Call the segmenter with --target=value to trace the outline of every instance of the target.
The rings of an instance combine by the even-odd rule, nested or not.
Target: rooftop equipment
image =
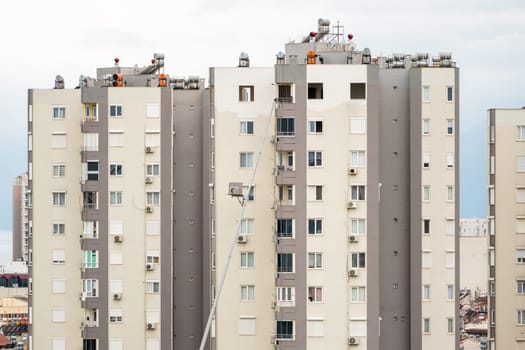
[[[249,61],[249,55],[245,52],[241,52],[239,56],[239,67],[248,67],[250,66]]]

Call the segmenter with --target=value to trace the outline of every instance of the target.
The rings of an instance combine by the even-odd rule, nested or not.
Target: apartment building
[[[488,227],[489,237],[489,321],[489,343],[490,349],[525,349],[525,288],[525,239],[523,235],[525,228],[525,180],[523,173],[525,169],[525,109],[490,109],[487,114],[488,130],[488,184],[489,196],[488,201],[489,223]]]
[[[211,67],[208,89],[199,78],[173,78],[163,72],[163,56],[156,56],[152,64],[142,69],[116,66],[98,69],[96,78],[81,77],[78,89],[64,89],[61,77],[52,90],[29,90],[29,183],[34,205],[30,213],[32,259],[30,269],[30,336],[37,349],[197,349],[211,308],[225,277],[206,348],[301,349],[323,347],[334,349],[438,349],[458,347],[458,207],[458,70],[447,52],[431,58],[426,54],[373,57],[369,49],[358,50],[351,37],[330,29],[329,21],[320,19],[318,29],[299,42],[289,42],[272,67],[250,67],[248,54],[241,54],[237,67]]]
[[[12,245],[12,261],[28,261],[29,245],[29,225],[28,212],[31,205],[30,200],[30,195],[28,185],[28,178],[27,173],[23,173],[15,178],[13,183],[12,194],[13,222]]]

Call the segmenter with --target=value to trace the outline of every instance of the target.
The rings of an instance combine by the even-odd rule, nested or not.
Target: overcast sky
[[[0,229],[11,230],[11,185],[13,178],[26,169],[26,118],[27,88],[51,88],[56,74],[64,75],[67,89],[75,87],[80,74],[95,76],[96,67],[112,66],[114,57],[120,57],[122,66],[147,65],[154,52],[165,52],[166,73],[175,76],[199,75],[207,78],[209,66],[234,66],[241,51],[249,52],[252,66],[272,66],[278,51],[284,50],[283,44],[292,39],[298,39],[316,28],[318,17],[328,18],[334,23],[339,20],[347,33],[352,33],[359,49],[369,46],[373,55],[403,53],[451,51],[461,70],[460,87],[461,127],[461,217],[486,216],[486,190],[485,131],[486,109],[496,107],[525,107],[525,0],[447,0],[399,1],[308,0],[266,1],[210,0],[140,2],[115,0],[111,1],[29,0],[4,2],[0,13],[1,113],[0,158],[3,170],[0,174]]]

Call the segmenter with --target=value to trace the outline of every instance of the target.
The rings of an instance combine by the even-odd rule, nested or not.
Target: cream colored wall
[[[83,110],[80,101],[80,90],[33,90],[33,208],[39,208],[33,212],[33,308],[32,312],[33,344],[37,349],[51,349],[52,337],[57,336],[65,337],[67,346],[77,346],[81,344],[80,331],[80,323],[83,319],[81,312],[79,299],[81,290],[80,270],[82,261],[81,251],[79,247],[79,236],[82,231],[80,216],[82,199],[79,181],[81,174],[80,152],[83,140],[80,129],[80,123]],[[51,149],[51,136],[52,132],[67,132],[67,149]],[[52,278],[66,278],[66,294],[52,294],[51,289]],[[66,263],[62,265],[51,264],[51,249],[66,249]],[[66,191],[66,207],[52,207],[52,191]],[[53,307],[64,307],[66,314],[66,323],[53,323],[51,318]],[[66,178],[52,178],[52,166],[54,162],[66,163]],[[67,233],[63,236],[52,236],[52,224],[54,220],[65,222]],[[66,105],[66,119],[53,120],[53,105]]]
[[[108,295],[108,309],[123,309],[123,323],[117,324],[109,323],[109,338],[122,338],[126,349],[145,349],[146,337],[161,337],[159,324],[155,330],[146,330],[146,309],[160,310],[160,293],[152,294],[145,293],[146,280],[160,281],[160,265],[156,265],[154,271],[146,271],[146,250],[158,250],[160,255],[160,235],[146,235],[146,220],[160,220],[160,206],[153,206],[153,213],[145,213],[146,201],[146,191],[160,191],[160,176],[153,177],[153,184],[145,184],[146,162],[160,162],[160,147],[155,147],[153,153],[145,154],[145,131],[160,131],[160,118],[146,118],[146,103],[160,103],[160,88],[130,87],[125,89],[109,88],[108,104],[123,104],[122,118],[109,118],[108,131],[119,130],[124,131],[124,147],[108,147],[108,163],[121,163],[123,167],[123,176],[109,176],[108,191],[123,191],[123,206],[109,206],[108,214],[109,224],[113,220],[123,220],[123,243],[115,243],[111,234],[108,235],[108,252],[121,249],[123,257],[123,265],[108,265],[108,280],[123,280],[123,292],[121,300],[114,302],[110,288]]]
[[[516,233],[516,217],[525,214],[525,204],[516,202],[516,186],[525,186],[525,173],[516,173],[516,156],[525,156],[525,143],[517,140],[517,125],[525,125],[525,110],[496,110],[496,189],[495,193],[496,215],[495,225],[496,253],[496,345],[498,349],[518,349],[519,344],[516,340],[525,340],[525,326],[516,326],[517,309],[525,309],[525,296],[516,294],[516,279],[525,277],[525,265],[516,264],[516,248],[525,248],[525,236]]]
[[[350,199],[349,184],[366,184],[366,168],[358,168],[358,174],[349,176],[350,150],[366,150],[366,134],[358,135],[350,134],[350,117],[366,117],[366,100],[350,100],[350,82],[367,82],[367,66],[359,65],[307,65],[307,82],[323,82],[323,100],[307,100],[307,118],[321,117],[323,121],[323,135],[307,134],[307,150],[323,150],[323,166],[319,168],[307,167],[307,185],[323,185],[323,202],[307,202],[307,218],[323,218],[323,236],[307,235],[307,252],[323,252],[323,270],[307,270],[307,286],[323,286],[323,303],[307,303],[307,318],[324,318],[324,337],[313,337],[308,335],[307,343],[309,348],[316,348],[321,346],[332,349],[348,349],[349,318],[366,318],[366,303],[360,304],[351,303],[351,286],[366,286],[366,269],[360,269],[358,277],[348,278],[347,274],[349,267],[348,260],[351,252],[366,252],[366,237],[359,237],[359,243],[348,243],[350,218],[366,218],[366,201],[359,202],[356,209],[348,210],[346,204]],[[366,348],[366,337],[359,337],[361,341],[360,348]]]
[[[486,292],[488,287],[488,236],[482,236],[480,237],[460,237],[460,257],[461,261],[460,270],[460,288],[469,288],[473,294],[476,290]]]
[[[455,152],[455,139],[459,130],[454,130],[454,135],[446,135],[447,125],[446,119],[455,119],[455,105],[458,101],[446,102],[446,86],[459,87],[455,85],[455,68],[422,68],[422,86],[430,86],[430,102],[422,102],[422,118],[430,118],[431,130],[430,135],[422,135],[422,152],[431,152],[431,169],[422,169],[422,185],[431,185],[431,202],[422,202],[422,217],[431,219],[431,235],[423,235],[422,244],[422,249],[432,251],[432,268],[422,268],[422,284],[431,284],[431,296],[430,301],[422,301],[422,318],[431,317],[431,334],[423,335],[423,350],[435,350],[454,347],[454,334],[447,334],[447,318],[455,318],[455,302],[447,300],[447,284],[455,284],[455,268],[446,268],[446,251],[456,251],[455,242],[455,235],[446,235],[446,218],[455,218],[455,203],[447,201],[447,185],[453,185],[456,191],[455,176],[456,167],[452,169],[446,169],[446,152]]]
[[[244,218],[255,218],[255,234],[248,237],[248,242],[244,244],[236,244],[227,277],[217,309],[216,322],[217,349],[245,348],[258,349],[275,349],[270,341],[275,332],[275,310],[271,308],[271,302],[275,300],[275,291],[276,255],[273,241],[275,221],[275,215],[272,208],[274,201],[274,180],[271,171],[275,163],[273,146],[269,141],[275,129],[274,113],[270,114],[275,93],[273,68],[214,68],[215,74],[214,99],[215,135],[220,135],[220,141],[215,143],[215,208],[216,279],[218,283],[238,221],[240,208],[238,201],[228,195],[228,182],[241,182],[247,185],[253,169],[239,169],[239,152],[244,151],[254,152],[254,164],[268,116],[272,118],[268,135],[265,142],[255,182],[255,201],[247,204]],[[256,336],[239,336],[239,316],[256,316]],[[254,102],[239,102],[238,85],[255,85]],[[239,119],[250,118],[255,119],[254,136],[239,136]],[[240,269],[240,251],[255,251],[255,269]],[[240,301],[240,285],[255,285],[255,301]]]

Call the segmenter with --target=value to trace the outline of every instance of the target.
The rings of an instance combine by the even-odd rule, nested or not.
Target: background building
[[[30,267],[30,344],[38,344],[38,349],[58,350],[73,347],[85,349],[196,349],[233,243],[232,259],[210,336],[208,348],[300,349],[320,347],[410,350],[458,348],[458,209],[458,70],[447,52],[431,58],[426,54],[372,57],[369,49],[357,50],[351,36],[344,38],[340,25],[331,33],[329,21],[320,19],[318,29],[299,42],[286,44],[286,53],[278,53],[275,67],[250,67],[248,55],[242,54],[237,68],[211,68],[208,90],[198,77],[178,78],[163,74],[163,55],[156,55],[151,65],[141,68],[110,67],[98,69],[96,78],[81,77],[78,89],[65,89],[59,76],[54,89],[29,91],[29,183],[34,205],[29,216],[33,231]]]
[[[460,254],[461,258],[460,273],[460,289],[470,289],[472,297],[480,296],[480,293],[487,293],[488,267],[487,263],[488,259],[488,220],[485,218],[469,218],[460,220]]]
[[[525,142],[525,109],[490,109],[487,116],[488,128],[488,173],[489,195],[488,201],[489,217],[489,294],[490,324],[489,333],[491,349],[525,349],[525,219]]]
[[[12,255],[13,261],[28,261],[29,247],[29,239],[30,231],[28,214],[31,204],[31,196],[28,185],[28,177],[27,173],[23,173],[15,178],[13,185],[13,222]]]

